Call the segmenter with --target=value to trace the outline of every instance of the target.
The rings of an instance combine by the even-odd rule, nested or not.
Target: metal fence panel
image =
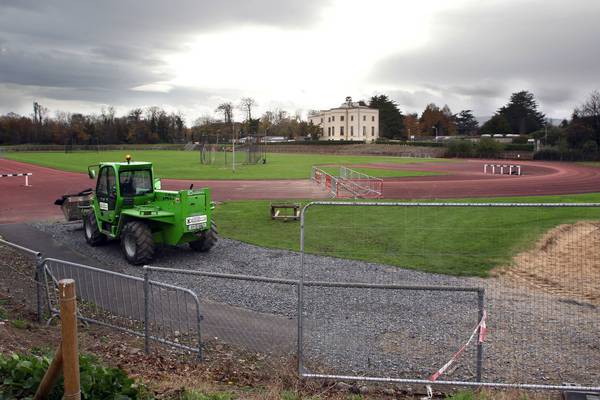
[[[60,279],[73,278],[77,284],[78,307],[79,319],[109,327],[139,336],[146,336],[146,349],[148,350],[149,340],[200,353],[200,310],[198,301],[193,293],[183,288],[102,269],[56,259],[46,258],[43,263],[48,311],[55,317],[59,312],[56,284]]]
[[[293,354],[296,350],[297,334],[297,280],[279,279],[242,275],[234,275],[195,270],[147,267],[152,276],[164,282],[172,282],[189,288],[198,296],[202,312],[202,329],[203,345],[209,349],[222,344],[242,351],[266,354],[283,355]],[[244,294],[252,292],[252,297]]]
[[[404,383],[428,383],[432,374],[445,364],[469,338],[477,316],[477,300],[465,293],[448,293],[440,291],[405,292],[399,290],[396,296],[375,290],[353,291],[318,290],[306,282],[322,273],[322,260],[335,259],[336,268],[343,267],[348,281],[366,279],[373,283],[417,285],[428,283],[437,287],[480,287],[485,290],[487,337],[483,345],[482,382],[478,383],[473,366],[475,348],[472,343],[436,383],[550,389],[578,387],[597,390],[600,382],[600,312],[600,252],[600,203],[537,203],[335,202],[312,202],[303,211],[301,217],[301,299],[305,371],[300,371],[303,377]],[[323,349],[322,342],[333,344]],[[336,336],[343,344],[335,345]]]

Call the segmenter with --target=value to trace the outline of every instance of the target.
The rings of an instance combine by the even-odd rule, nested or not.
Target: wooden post
[[[62,347],[60,343],[53,359],[40,384],[34,396],[34,400],[41,400],[46,399],[51,392],[53,387],[60,376],[62,369]]]
[[[72,279],[64,279],[58,282],[60,307],[62,348],[63,367],[64,383],[64,395],[63,399],[69,400],[73,399],[77,400],[81,399],[80,388],[80,376],[78,355],[77,332],[76,297],[75,281]]]

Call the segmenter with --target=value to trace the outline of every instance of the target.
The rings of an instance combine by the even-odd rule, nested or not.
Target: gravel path
[[[409,378],[426,378],[445,363],[468,338],[477,322],[477,293],[308,287],[305,291],[305,315],[304,349],[307,369],[342,374],[378,375]],[[489,381],[559,384],[565,382],[592,385],[600,383],[600,317],[595,306],[502,284],[496,279],[459,278],[420,272],[358,261],[307,255],[305,269],[309,280],[473,287],[485,287],[489,332],[485,345],[483,379]],[[250,342],[267,343],[277,334],[289,342],[288,350],[293,351],[296,339],[294,334],[297,294],[295,286],[237,281],[162,273],[152,278],[192,289],[203,301],[231,306],[273,316],[277,322],[251,331]],[[210,253],[200,254],[189,251],[187,247],[162,249],[153,264],[155,266],[294,279],[299,277],[299,253],[268,249],[222,238]],[[129,266],[123,259],[117,242],[96,249],[86,245],[80,226],[56,223],[35,225],[59,241],[96,260],[102,265],[141,277],[141,268]],[[471,345],[444,378],[456,380],[473,380],[475,376],[475,346]],[[227,319],[227,311],[219,317]],[[245,325],[237,323],[237,330]]]

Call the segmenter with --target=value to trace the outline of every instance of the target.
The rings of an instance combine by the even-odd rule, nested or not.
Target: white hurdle
[[[507,170],[509,175],[513,175],[513,170],[516,171],[516,175],[520,176],[521,174],[521,165],[507,164],[484,164],[483,173],[486,174],[488,173],[488,169],[491,169],[491,174],[496,174],[496,170],[498,169],[500,174],[504,175],[505,168]]]
[[[22,176],[25,177],[25,186],[28,187],[32,185],[29,185],[29,176],[32,176],[32,173],[13,173],[11,174],[0,174],[0,178],[9,177],[18,177]]]

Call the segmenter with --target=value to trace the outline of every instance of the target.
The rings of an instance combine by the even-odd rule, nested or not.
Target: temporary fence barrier
[[[302,378],[402,384],[446,385],[551,390],[600,391],[600,349],[597,345],[600,328],[599,298],[600,276],[596,260],[600,238],[599,203],[346,202],[318,201],[305,206],[301,212],[299,308],[299,373]],[[369,277],[383,282],[356,284],[365,292],[310,284],[309,280],[317,272],[323,256],[368,260]],[[491,278],[465,278],[389,269],[372,263],[394,263],[393,255],[410,269],[446,268],[454,273],[474,274],[475,266],[493,269]],[[484,302],[469,296],[472,290],[477,297],[485,293],[485,308],[473,306]],[[319,225],[326,215],[335,219],[335,224]],[[433,288],[419,288],[418,282],[434,282]],[[367,276],[349,269],[348,278]],[[481,354],[475,369],[468,360]],[[387,285],[397,291],[392,295],[385,295]],[[528,244],[521,249],[515,236]],[[410,295],[403,295],[403,290],[412,290]],[[337,248],[336,243],[351,244]],[[309,252],[320,256],[315,260]]]
[[[383,179],[372,177],[346,167],[340,167],[339,176],[335,176],[317,167],[313,166],[311,172],[311,180],[322,187],[332,198],[352,198],[356,199],[365,198],[380,198],[383,193]]]
[[[184,288],[150,280],[147,274],[144,279],[111,271],[51,258],[46,258],[43,263],[48,309],[51,316],[59,315],[55,288],[58,280],[70,278],[78,282],[77,295],[80,300],[79,316],[81,320],[105,326],[145,338],[145,349],[149,352],[150,340],[174,347],[195,352],[201,357],[200,321],[201,319],[199,302],[195,294]]]
[[[342,182],[344,186],[348,186],[352,188],[352,197],[365,198],[380,198],[383,194],[383,179],[371,176],[349,168],[344,166],[340,166],[339,178]]]

